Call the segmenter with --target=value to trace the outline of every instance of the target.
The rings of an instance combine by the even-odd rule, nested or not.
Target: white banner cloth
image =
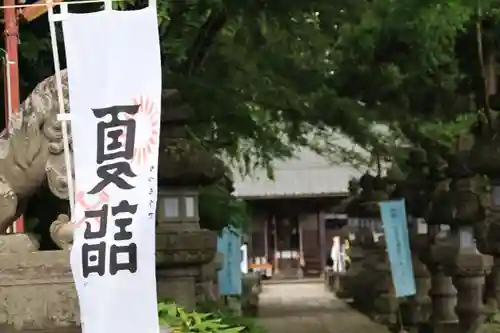
[[[156,7],[136,11],[106,11],[84,14],[70,14],[63,20],[63,27],[68,71],[70,106],[75,172],[75,190],[76,194],[74,243],[71,253],[71,265],[79,299],[83,333],[159,333],[157,309],[155,266],[155,216],[157,196],[157,177],[161,90],[161,65]]]

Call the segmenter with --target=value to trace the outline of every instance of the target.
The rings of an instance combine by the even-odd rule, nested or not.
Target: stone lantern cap
[[[162,106],[159,163],[159,168],[158,177],[160,186],[172,186],[195,187],[202,185],[209,185],[226,176],[227,170],[223,162],[211,152],[206,150],[201,144],[194,139],[188,137],[186,128],[193,124],[194,112],[183,100],[178,90],[166,90],[163,95],[162,100]]]
[[[362,190],[360,196],[359,207],[360,217],[373,218],[380,218],[379,202],[390,199],[386,191],[386,186],[384,181],[381,177],[377,176],[377,177],[372,176],[367,173],[361,177],[360,183]]]
[[[445,159],[444,160],[441,156],[435,155],[433,155],[431,159],[430,157],[429,164],[430,169],[429,172],[429,176],[432,181],[439,181],[444,180],[448,178],[447,172],[448,164]]]
[[[412,149],[410,152],[406,163],[410,170],[404,182],[400,184],[399,192],[405,200],[407,213],[412,216],[417,217],[424,216],[428,203],[429,163],[426,151],[419,149]]]
[[[499,134],[500,128],[500,123],[499,112],[491,110],[488,111],[491,118],[491,125],[484,114],[479,114],[476,122],[471,127],[469,135],[463,135],[461,138],[461,146],[466,149],[470,149],[470,153],[469,164],[472,169],[481,174],[487,175],[491,178],[500,178],[500,154],[498,154],[500,146],[500,138]]]

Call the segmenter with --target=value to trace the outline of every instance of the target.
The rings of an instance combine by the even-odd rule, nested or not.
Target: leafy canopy
[[[380,0],[376,1],[278,0],[269,1],[233,0],[158,0],[158,10],[165,88],[178,88],[197,113],[191,128],[192,136],[209,149],[221,151],[245,164],[248,170],[256,164],[267,165],[275,156],[288,156],[295,146],[310,143],[311,132],[330,133],[324,129],[336,129],[373,151],[383,155],[388,153],[387,140],[373,130],[373,123],[385,123],[412,143],[416,140],[415,133],[439,133],[439,138],[457,118],[485,107],[485,87],[478,54],[482,52],[485,57],[496,50],[498,35],[498,11],[493,0],[452,0],[444,3],[434,0]],[[29,92],[35,84],[53,71],[46,17],[21,25],[20,64],[23,94]],[[120,5],[129,9],[144,7],[146,2],[133,0]],[[99,9],[95,4],[72,6],[73,10],[86,11]],[[329,134],[320,137],[328,144]]]

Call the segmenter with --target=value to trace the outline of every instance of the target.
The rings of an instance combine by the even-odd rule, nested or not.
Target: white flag
[[[106,11],[84,14],[69,14],[63,22],[63,28],[66,52],[75,171],[75,189],[76,195],[74,244],[71,253],[71,265],[79,298],[83,333],[158,333],[158,327],[155,267],[155,215],[157,196],[157,176],[161,97],[161,62],[156,7],[135,11]]]

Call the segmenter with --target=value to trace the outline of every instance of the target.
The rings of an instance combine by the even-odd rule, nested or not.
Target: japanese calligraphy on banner
[[[79,299],[83,333],[158,333],[155,267],[155,215],[157,195],[158,144],[159,138],[161,86],[161,67],[156,8],[150,7],[139,11],[104,11],[87,14],[70,14],[64,19],[63,26],[68,72],[70,106],[75,172],[75,188],[76,194],[74,243],[71,253],[71,265]]]
[[[398,297],[410,296],[415,294],[416,290],[409,239],[408,233],[407,220],[404,200],[399,200],[395,201],[379,202],[384,231],[391,267],[392,277],[396,295]]]
[[[218,273],[218,277],[219,291],[220,295],[240,295],[242,291],[242,273],[240,265],[242,260],[241,245],[241,237],[239,231],[226,227],[223,231],[222,235],[218,238],[217,248],[218,252],[222,253],[224,256],[223,264],[221,269]]]

